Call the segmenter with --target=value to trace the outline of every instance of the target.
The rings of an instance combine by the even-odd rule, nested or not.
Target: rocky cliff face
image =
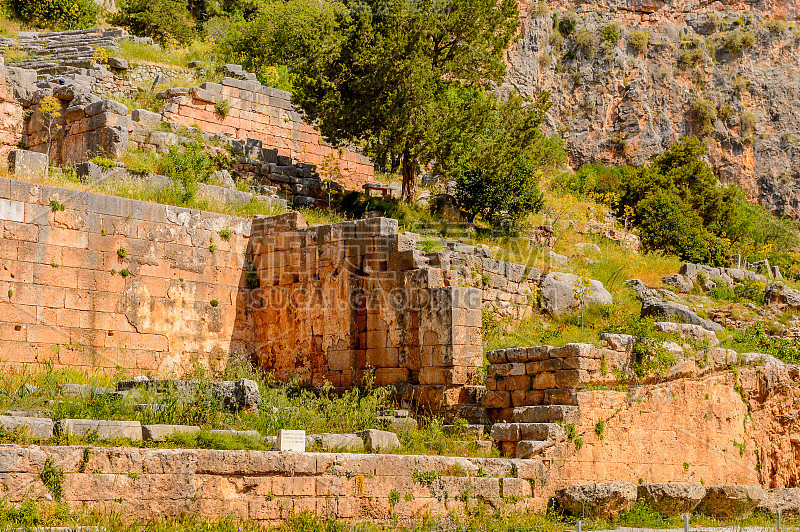
[[[600,1],[589,3],[538,3],[522,5],[521,39],[508,51],[509,72],[502,90],[530,95],[540,90],[550,91],[553,103],[544,129],[564,136],[572,167],[592,162],[640,164],[650,160],[686,134],[705,138],[709,151],[709,160],[723,182],[738,183],[752,199],[771,209],[800,219],[800,27],[800,4],[797,0],[720,3],[692,0],[669,3],[657,0]]]

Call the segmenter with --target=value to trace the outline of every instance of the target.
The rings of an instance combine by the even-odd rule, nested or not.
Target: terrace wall
[[[313,126],[306,123],[292,105],[290,93],[262,85],[255,81],[246,81],[233,78],[225,78],[219,83],[205,83],[200,87],[193,88],[188,95],[176,98],[165,108],[164,115],[165,119],[187,126],[195,126],[203,131],[211,133],[226,133],[238,138],[249,138],[261,140],[264,146],[278,150],[278,154],[322,168],[327,165],[337,164],[344,178],[342,185],[347,188],[361,190],[361,185],[373,180],[373,168],[371,160],[354,148],[335,148],[323,140],[319,132]],[[230,105],[229,115],[223,117],[216,111],[215,104],[226,100]]]

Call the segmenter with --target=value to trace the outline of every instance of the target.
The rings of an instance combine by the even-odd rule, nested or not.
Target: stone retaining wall
[[[346,179],[344,184],[347,188],[360,190],[362,185],[373,180],[373,167],[370,159],[354,149],[346,148],[335,148],[324,141],[317,130],[304,122],[300,114],[292,107],[290,93],[262,85],[256,81],[249,81],[226,77],[219,83],[207,83],[192,89],[190,94],[174,98],[164,111],[165,119],[187,126],[196,126],[203,131],[211,133],[226,133],[236,138],[250,138],[261,140],[265,146],[278,149],[278,154],[322,168],[326,166],[337,165]],[[229,115],[223,117],[217,111],[214,104],[226,100],[230,105]]]
[[[482,360],[480,294],[476,289],[446,286],[442,269],[423,266],[414,240],[397,233],[397,220],[376,218],[309,228],[297,212],[254,222],[251,252],[256,256],[254,273],[260,284],[253,297],[256,304],[253,310],[256,352],[264,367],[275,371],[279,379],[293,373],[316,385],[321,385],[325,378],[336,386],[349,386],[359,381],[362,372],[371,371],[377,385],[409,382],[426,386],[450,387],[473,383]]]
[[[617,385],[638,380],[643,382],[701,376],[724,369],[744,359],[733,350],[720,348],[715,334],[695,325],[661,322],[656,324],[657,331],[677,334],[681,342],[665,342],[662,347],[673,362],[662,367],[653,366],[653,374],[641,376],[636,373],[636,354],[632,351],[637,338],[620,334],[602,334],[605,347],[597,347],[591,344],[573,343],[560,347],[547,346],[523,347],[492,351],[486,354],[488,361],[486,385],[487,389],[483,402],[492,420],[511,419],[514,407],[557,404],[577,406],[577,392],[592,387]]]
[[[549,475],[550,464],[544,461],[396,455],[120,448],[90,448],[86,462],[83,447],[4,446],[0,447],[0,480],[9,503],[18,503],[26,499],[53,498],[39,476],[47,459],[57,469],[64,472],[63,501],[73,508],[119,513],[129,520],[177,517],[183,513],[212,518],[227,516],[253,520],[265,525],[275,525],[293,514],[309,511],[320,516],[349,520],[387,520],[394,516],[401,519],[464,513],[466,509],[482,504],[497,508],[534,509],[543,510],[553,490],[543,482]],[[393,492],[399,493],[399,501],[389,502]],[[417,477],[424,472],[426,480]]]
[[[195,361],[204,363],[219,361],[232,351],[245,351],[251,342],[244,295],[245,257],[251,222],[246,219],[0,178],[0,361],[26,365],[53,361],[56,366],[118,368],[164,375],[190,368]],[[229,241],[217,234],[222,228],[232,231]]]

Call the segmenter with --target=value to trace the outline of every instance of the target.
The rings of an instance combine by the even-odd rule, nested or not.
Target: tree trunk
[[[415,200],[416,190],[416,162],[411,159],[410,152],[407,146],[403,151],[402,160],[402,199],[407,202],[412,202]]]

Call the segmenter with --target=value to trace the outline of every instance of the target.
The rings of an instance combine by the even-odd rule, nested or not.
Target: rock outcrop
[[[655,158],[684,135],[706,137],[708,144],[708,159],[722,181],[736,183],[747,191],[749,198],[774,211],[799,217],[800,138],[796,125],[800,120],[798,36],[796,23],[786,22],[799,19],[797,3],[718,3],[608,2],[585,4],[564,1],[524,5],[520,40],[508,51],[510,66],[502,92],[517,91],[526,96],[549,90],[553,104],[544,126],[547,132],[564,136],[571,166],[576,167],[587,163],[642,164]]]

